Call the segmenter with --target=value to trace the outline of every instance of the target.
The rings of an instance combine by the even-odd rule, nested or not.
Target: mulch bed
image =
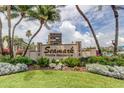
[[[85,72],[86,70],[86,68],[84,67],[72,67],[74,68],[70,67],[65,67],[64,66],[63,71],[74,71]]]
[[[86,68],[87,67],[72,67],[74,68],[70,67],[65,66],[65,67],[62,68],[62,71],[76,71],[83,72],[87,71]],[[30,65],[28,66],[29,70],[55,70],[55,69],[48,67],[41,67],[38,65]]]

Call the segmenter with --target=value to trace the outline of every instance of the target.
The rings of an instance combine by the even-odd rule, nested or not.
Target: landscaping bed
[[[72,71],[85,72],[87,71],[102,75],[103,75],[116,78],[119,79],[124,79],[124,56],[114,56],[110,57],[102,56],[97,56],[85,58],[69,58],[57,60],[54,59],[50,60],[48,58],[44,57],[37,58],[36,60],[31,60],[30,58],[26,57],[18,56],[14,58],[10,59],[11,58],[7,56],[3,56],[5,57],[0,58],[0,61],[2,61],[3,63],[0,62],[1,65],[2,64],[9,64],[9,68],[7,68],[7,66],[4,67],[0,69],[1,73],[5,73],[0,75],[2,75],[14,73],[23,71],[31,70],[53,70],[68,71]],[[17,71],[13,70],[15,65],[15,68],[21,68],[22,67],[17,67],[18,65],[19,63],[19,66],[24,65],[22,66],[26,65],[25,66],[24,70],[22,68],[21,70],[19,69]],[[5,71],[6,67],[8,72]],[[4,68],[4,70],[2,69]]]
[[[29,67],[28,65],[28,70],[54,70],[67,71],[77,71],[82,72],[87,71],[86,67],[72,67],[64,66],[59,69],[48,67],[41,67],[38,65],[30,65]]]

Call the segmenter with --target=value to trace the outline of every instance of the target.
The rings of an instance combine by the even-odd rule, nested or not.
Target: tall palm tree
[[[3,46],[2,33],[2,21],[0,17],[0,49],[2,56],[3,54]],[[0,6],[0,13],[4,14],[5,8],[5,6]]]
[[[11,35],[11,5],[8,5],[7,8],[7,14],[8,26],[8,30],[9,42],[9,47],[10,53],[10,57],[13,57],[12,52],[12,48]]]
[[[40,23],[39,27],[35,33],[34,33],[30,39],[28,44],[24,52],[23,56],[25,56],[30,45],[30,44],[34,38],[40,31],[43,25],[48,22],[52,22],[60,20],[60,17],[59,12],[56,7],[57,6],[51,5],[39,5],[41,6],[36,6],[34,9],[30,10],[29,15],[29,16],[32,20],[33,17],[33,19],[37,19]]]
[[[115,5],[111,5],[111,9],[112,8],[115,19],[115,36],[114,49],[114,55],[117,55],[117,50],[118,44],[118,40],[119,28],[119,17],[118,19],[119,16],[118,11]]]
[[[112,40],[112,44],[114,45],[114,49],[113,54],[116,55],[117,55],[117,52],[118,48],[117,50],[118,45],[118,41],[119,31],[119,15],[118,10],[124,10],[124,7],[117,5],[111,5],[111,8],[113,12],[115,20],[115,40]],[[99,7],[98,5],[99,10],[102,10],[103,7],[100,5]]]
[[[87,22],[90,29],[94,38],[96,45],[98,49],[98,51],[100,55],[101,56],[102,56],[102,52],[97,38],[94,30],[88,18],[87,17],[79,7],[77,4],[76,7],[77,10],[80,14],[85,20]]]
[[[12,6],[12,13],[11,15],[14,18],[18,17],[18,16],[21,16],[20,19],[15,23],[15,25],[13,26],[13,29],[12,29],[12,48],[14,48],[14,35],[15,35],[15,30],[16,28],[21,22],[26,17],[27,13],[30,9],[34,7],[30,5],[17,5],[17,6]],[[12,51],[12,55],[14,57],[14,54],[13,51]],[[14,50],[12,49],[12,50]]]
[[[0,17],[0,51],[2,55],[3,53],[3,46],[2,33],[2,22]]]

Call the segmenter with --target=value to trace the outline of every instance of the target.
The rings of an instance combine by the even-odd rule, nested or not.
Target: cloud
[[[77,41],[81,41],[82,43],[82,47],[87,47],[96,45],[94,43],[94,42],[93,38],[92,38],[90,33],[88,32],[84,33],[86,34],[81,34],[80,32],[76,30],[76,26],[75,26],[69,21],[63,21],[59,28],[59,32],[63,33],[62,34],[62,39],[63,43],[72,43],[73,41],[73,43]],[[37,36],[34,40],[36,42],[38,42],[47,43],[48,39],[48,34],[51,32],[56,32],[52,30],[49,30],[44,27]]]
[[[89,32],[84,33],[86,34],[81,34],[80,32],[76,30],[76,25],[75,27],[72,23],[71,25],[71,22],[67,21],[64,21],[60,27],[60,31],[62,34],[63,38],[63,42],[66,43],[71,43],[77,41],[82,41],[82,47],[85,47],[92,46],[92,42],[93,44],[92,39],[93,41],[92,37],[91,37]]]
[[[62,18],[60,22],[56,22],[51,25],[51,30],[49,30],[43,26],[43,27],[40,32],[33,40],[34,42],[38,42],[47,43],[48,39],[48,34],[51,32],[61,32],[63,37],[63,43],[71,43],[77,41],[82,41],[82,47],[85,47],[96,46],[94,39],[90,30],[87,23],[86,22],[81,16],[76,9],[74,5],[70,5],[68,6],[63,7],[65,8],[60,8],[61,12],[60,11],[61,18]],[[111,40],[114,40],[115,36],[115,22],[113,14],[110,7],[105,5],[101,11],[97,11],[97,6],[81,6],[80,4],[80,7],[84,12],[89,19],[91,23],[92,24],[99,42],[101,46],[108,46],[112,45]],[[26,38],[25,33],[27,30],[31,30],[33,34],[34,33],[35,33],[39,26],[39,22],[37,21],[27,21],[23,20],[19,26],[18,24],[18,26],[15,33],[20,37],[23,37],[26,42],[27,40],[27,36]],[[124,45],[124,14],[122,10],[120,11],[119,12],[119,21],[120,25],[119,32],[119,45]],[[8,34],[7,20],[5,19],[4,15],[0,14],[3,24],[3,35]],[[19,20],[19,16],[18,18],[12,20],[13,25]]]

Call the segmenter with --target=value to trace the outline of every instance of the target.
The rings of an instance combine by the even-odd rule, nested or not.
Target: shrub
[[[94,57],[90,57],[86,60],[88,61],[83,64],[87,64],[98,63],[100,64],[105,65],[116,66],[114,65],[120,66],[124,66],[124,58],[117,56],[108,57],[106,56],[92,56]]]
[[[10,56],[6,55],[7,56],[0,56],[0,62],[10,62],[11,59]]]
[[[117,61],[116,64],[118,66],[124,66],[124,60],[122,61]]]
[[[124,54],[118,54],[118,57],[123,58],[124,58]]]
[[[124,58],[118,56],[114,56],[110,58],[110,63],[112,63],[110,64],[111,66],[117,65],[117,66],[124,66]],[[108,65],[109,65],[109,64]]]
[[[48,58],[44,58],[42,57],[37,59],[37,64],[41,66],[42,67],[48,67],[49,65],[49,59]]]
[[[32,64],[32,60],[28,57],[16,56],[18,57],[16,57],[12,59],[11,58],[11,63],[14,64],[20,63],[23,64],[21,63],[29,65]]]
[[[56,61],[57,60],[53,59],[52,58],[51,63],[56,63]]]
[[[56,64],[56,65],[62,62],[59,60],[52,59],[51,62],[52,63]]]
[[[98,63],[105,64],[107,60],[107,57],[99,56],[92,56],[94,57],[90,57],[88,60],[88,63]]]
[[[81,58],[80,59],[81,63],[79,64],[82,66],[86,66],[86,65],[88,62],[89,57],[83,57]]]
[[[12,74],[13,73],[24,71],[28,70],[28,69],[27,65],[18,63],[19,64],[13,65],[9,63],[0,63],[0,75]]]
[[[67,58],[63,60],[63,63],[69,67],[81,66],[80,65],[80,59],[76,58]]]
[[[86,68],[89,72],[91,72],[103,75],[112,77],[120,79],[124,79],[124,67],[114,66],[115,67],[106,65],[94,64],[88,64],[87,63]]]

